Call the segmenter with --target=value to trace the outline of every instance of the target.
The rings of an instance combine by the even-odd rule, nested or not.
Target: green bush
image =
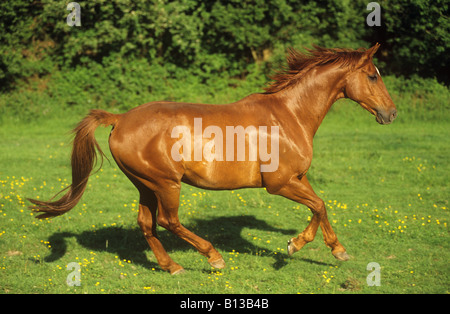
[[[79,1],[81,8],[81,27],[69,27],[65,20],[69,13],[66,9],[67,3],[55,0],[19,0],[1,2],[0,7],[0,82],[2,91],[14,88],[18,80],[44,76],[57,70],[75,69],[80,66],[90,67],[94,63],[107,67],[115,61],[121,64],[143,59],[149,64],[169,67],[169,74],[176,72],[174,67],[188,69],[204,82],[208,80],[209,76],[226,72],[233,77],[244,77],[250,72],[248,66],[279,58],[288,46],[309,46],[313,43],[330,47],[367,47],[378,41],[383,44],[378,56],[383,63],[386,73],[409,76],[415,74],[427,77],[436,77],[441,81],[448,82],[446,67],[449,63],[449,33],[448,2],[443,0],[379,1],[382,9],[382,27],[370,27],[366,25],[367,1],[255,0],[219,0],[211,1],[189,0],[151,0]]]
[[[385,83],[395,104],[398,108],[399,112],[403,112],[406,118],[398,121],[425,120],[439,120],[444,121],[449,118],[450,106],[450,93],[449,88],[439,83],[436,79],[423,79],[415,75],[408,79],[403,78],[387,77],[384,78]]]
[[[448,108],[448,89],[436,82],[448,83],[449,43],[448,3],[442,0],[379,1],[382,9],[382,27],[370,27],[366,25],[367,1],[253,0],[219,0],[211,1],[189,0],[148,0],[79,1],[81,8],[81,27],[71,27],[66,24],[67,3],[55,0],[17,0],[0,2],[0,93],[0,112],[3,118],[14,115],[18,118],[31,120],[62,112],[68,108],[81,111],[94,107],[118,111],[123,111],[148,101],[166,100],[219,103],[235,101],[252,92],[260,92],[271,74],[284,63],[287,46],[309,46],[313,43],[329,47],[368,47],[378,40],[382,45],[376,57],[387,83],[392,85],[391,92],[401,105],[407,102],[416,109],[426,108],[426,117],[438,115]],[[419,77],[430,77],[426,81]]]
[[[379,2],[382,9],[382,26],[375,29],[374,38],[384,44],[383,51],[379,56],[388,66],[389,72],[408,76],[417,75],[424,77],[437,77],[441,81],[449,83],[448,68],[450,61],[449,53],[450,47],[450,22],[448,14],[449,2],[445,0],[406,0],[390,1],[384,0]]]

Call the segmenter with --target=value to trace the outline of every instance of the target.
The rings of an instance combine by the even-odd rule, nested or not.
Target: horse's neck
[[[290,112],[295,121],[311,136],[313,137],[333,103],[344,96],[343,91],[343,78],[344,76],[342,71],[323,71],[317,75],[317,71],[311,70],[301,80],[297,85],[285,92],[284,96],[286,107]]]

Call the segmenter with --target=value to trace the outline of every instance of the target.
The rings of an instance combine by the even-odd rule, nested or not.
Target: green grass
[[[215,270],[188,244],[163,229],[158,229],[161,240],[173,259],[188,270],[184,275],[172,276],[160,269],[137,224],[138,193],[114,163],[105,161],[100,171],[92,176],[85,194],[79,205],[67,214],[52,220],[38,221],[27,208],[26,197],[47,199],[69,184],[71,171],[69,158],[71,147],[68,132],[82,116],[74,114],[24,124],[6,121],[0,128],[0,281],[0,293],[361,293],[449,293],[449,223],[448,154],[449,140],[448,115],[437,119],[420,119],[400,100],[398,119],[390,126],[379,126],[367,112],[348,102],[340,102],[334,106],[316,135],[313,162],[308,175],[313,186],[326,203],[330,222],[352,259],[346,262],[337,262],[323,242],[320,229],[315,240],[289,259],[286,250],[286,241],[303,230],[312,216],[308,209],[286,199],[268,194],[262,189],[248,189],[232,191],[206,191],[183,185],[179,215],[182,223],[197,234],[211,241],[223,256],[227,264],[224,270]],[[81,264],[81,286],[70,287],[65,283],[70,271],[65,267],[72,262]],[[381,267],[381,286],[367,286],[366,279],[370,272],[366,268],[369,262],[377,262]],[[99,128],[97,138],[106,153],[109,129]]]

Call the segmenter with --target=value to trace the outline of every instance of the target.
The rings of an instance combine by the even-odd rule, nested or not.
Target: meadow
[[[300,294],[319,293],[449,293],[449,211],[448,156],[450,143],[448,121],[449,89],[441,89],[439,94],[402,92],[401,81],[386,77],[386,84],[397,106],[399,116],[393,124],[386,126],[378,125],[373,117],[351,101],[340,101],[333,106],[315,137],[313,163],[307,175],[316,192],[326,203],[330,222],[352,259],[346,262],[337,262],[323,242],[320,229],[315,240],[289,258],[286,249],[287,241],[305,228],[312,215],[306,207],[280,197],[270,195],[263,189],[248,189],[229,191],[207,191],[184,185],[180,201],[180,220],[186,227],[210,241],[223,256],[227,265],[223,270],[212,269],[204,258],[186,243],[158,226],[159,237],[172,258],[186,269],[186,274],[171,276],[160,269],[137,224],[138,193],[111,158],[107,146],[109,129],[99,128],[96,134],[98,141],[109,157],[90,179],[88,187],[80,203],[69,213],[51,220],[38,220],[27,208],[26,197],[47,199],[70,184],[70,130],[83,116],[83,110],[66,108],[49,117],[23,122],[16,118],[3,118],[0,132],[0,293],[246,293],[250,294],[273,293]],[[81,266],[81,286],[70,286],[65,282],[71,270],[66,266],[74,262]],[[371,286],[365,281],[371,272],[366,266],[373,262],[380,264],[380,286]]]

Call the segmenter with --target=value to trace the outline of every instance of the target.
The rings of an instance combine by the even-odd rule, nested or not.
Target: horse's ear
[[[377,43],[375,45],[364,52],[359,62],[358,67],[360,67],[364,65],[368,62],[371,61],[374,55],[377,51],[379,49],[380,45],[381,44]]]
[[[376,53],[380,46],[379,42],[378,44],[377,42],[373,47],[369,48],[365,53],[367,54],[370,59],[372,59],[374,54]]]

